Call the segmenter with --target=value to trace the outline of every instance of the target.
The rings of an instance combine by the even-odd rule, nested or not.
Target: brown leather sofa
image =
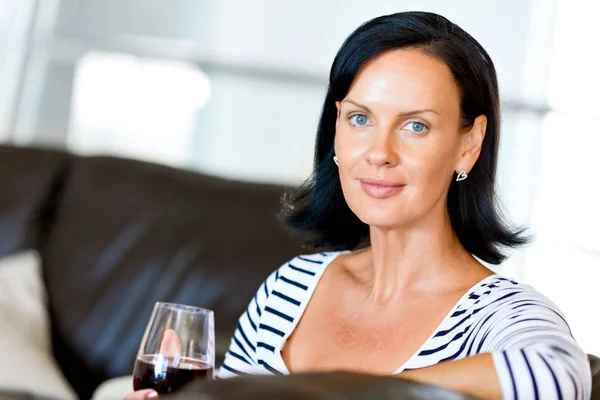
[[[131,373],[138,345],[154,303],[159,300],[199,305],[216,311],[217,352],[223,357],[238,319],[259,286],[272,270],[301,251],[299,244],[283,232],[276,219],[283,187],[233,182],[142,162],[105,157],[81,158],[57,151],[0,146],[0,257],[23,248],[37,248],[42,256],[45,283],[48,291],[55,356],[66,377],[82,398],[89,398],[95,387],[108,378]]]
[[[218,360],[222,359],[239,317],[261,282],[272,270],[303,250],[297,240],[286,234],[276,220],[284,186],[234,182],[143,162],[107,157],[77,157],[60,151],[0,146],[0,257],[25,248],[36,248],[42,256],[44,280],[48,292],[54,355],[65,376],[82,399],[88,399],[99,384],[108,378],[130,374],[139,342],[154,303],[160,300],[198,305],[215,310]]]

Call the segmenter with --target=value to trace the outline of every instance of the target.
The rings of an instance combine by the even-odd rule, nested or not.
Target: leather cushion
[[[588,359],[590,363],[590,367],[592,376],[592,391],[590,399],[593,400],[600,400],[600,360],[597,356],[588,354]]]
[[[55,223],[41,252],[44,259],[57,358],[67,377],[82,397],[89,398],[94,388],[106,378],[131,374],[138,345],[155,301],[171,301],[205,307],[216,311],[217,348],[226,351],[238,319],[261,283],[271,271],[300,252],[300,245],[283,231],[276,219],[283,187],[234,182],[141,162],[105,157],[73,158],[55,218]]]
[[[62,152],[32,148],[24,148],[2,145],[0,149],[0,188],[2,192],[0,199],[0,251],[0,258],[20,250],[37,247],[37,241],[43,227],[48,210],[49,200],[53,195],[53,190],[59,182],[65,170],[69,157]]]
[[[467,400],[473,397],[446,390],[438,387],[393,377],[377,376],[346,372],[337,372],[322,374],[301,374],[285,376],[251,376],[222,380],[207,380],[196,382],[173,396],[167,396],[172,400],[277,400],[281,399],[292,400],[390,400],[403,399],[408,400],[423,399]]]

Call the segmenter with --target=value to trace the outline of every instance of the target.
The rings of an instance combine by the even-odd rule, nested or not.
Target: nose
[[[374,137],[370,147],[368,149],[365,154],[365,160],[367,164],[379,167],[384,166],[393,167],[398,164],[399,159],[396,146],[396,140],[393,133],[383,132],[378,132]]]

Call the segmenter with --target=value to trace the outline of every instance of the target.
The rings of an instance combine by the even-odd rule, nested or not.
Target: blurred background
[[[499,195],[507,215],[516,223],[527,225],[537,238],[529,247],[514,253],[497,271],[533,285],[553,300],[569,318],[575,336],[587,352],[600,354],[600,318],[591,318],[600,270],[600,194],[597,163],[600,146],[600,69],[597,17],[600,13],[600,1],[592,0],[389,0],[365,1],[331,0],[0,0],[0,143],[59,148],[83,155],[106,154],[144,160],[243,181],[298,184],[310,174],[315,133],[332,59],[346,36],[365,20],[387,13],[411,10],[433,11],[444,15],[472,34],[490,53],[498,70],[503,106],[503,133],[499,175]]]

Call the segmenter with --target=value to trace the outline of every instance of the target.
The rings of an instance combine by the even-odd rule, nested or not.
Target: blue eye
[[[368,124],[369,120],[367,116],[362,114],[356,114],[354,115],[353,115],[349,118],[351,123],[354,125],[360,126],[364,126]]]
[[[422,133],[428,129],[428,127],[422,123],[414,121],[412,121],[407,124],[406,123],[406,127],[410,127],[408,129],[413,132],[416,133]]]

